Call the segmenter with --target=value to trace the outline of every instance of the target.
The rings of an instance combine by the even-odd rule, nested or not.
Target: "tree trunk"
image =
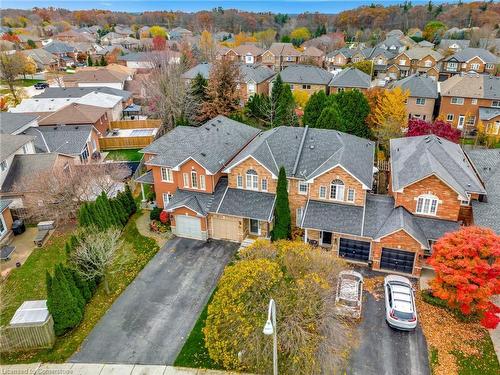
[[[106,294],[109,295],[110,293],[109,284],[107,279],[105,275],[103,278],[103,282]]]

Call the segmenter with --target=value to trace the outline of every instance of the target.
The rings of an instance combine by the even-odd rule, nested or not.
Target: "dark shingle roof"
[[[302,227],[308,229],[314,229],[354,235],[361,235],[362,224],[363,220],[363,207],[343,204],[310,200],[307,204],[303,216]]]
[[[58,41],[54,41],[42,48],[48,52],[55,54],[59,54],[72,53],[76,51],[77,50],[73,47],[63,42]]]
[[[274,76],[275,74],[274,70],[264,65],[256,64],[258,65],[250,65],[240,64],[239,67],[240,68],[241,80],[245,82],[252,80],[257,83],[260,83]],[[208,79],[212,65],[211,63],[201,63],[182,74],[182,78],[190,80],[194,79],[199,73],[206,79]]]
[[[2,134],[0,137],[0,161],[3,161],[22,147],[29,142],[33,140],[33,136],[24,135],[20,135]]]
[[[470,193],[484,193],[485,191],[481,182],[477,177],[472,166],[466,157],[459,145],[433,135],[392,139],[390,142],[390,147],[392,179],[392,190],[397,191],[417,181],[434,174],[450,186],[464,198]]]
[[[393,86],[398,86],[405,90],[410,90],[410,97],[432,98],[436,99],[438,97],[437,82],[433,79],[427,76],[423,75],[412,75],[403,79],[393,82]]]
[[[291,84],[306,84],[327,85],[331,80],[333,76],[331,73],[319,67],[311,65],[291,65],[282,70],[280,73],[283,82]]]
[[[39,117],[36,115],[21,113],[4,112],[0,112],[0,134],[15,134],[25,126],[34,121]]]
[[[473,163],[478,173],[485,184],[487,193],[485,201],[481,201],[472,200],[473,212],[473,220],[476,225],[492,228],[497,234],[500,234],[500,149],[490,149],[488,150],[468,150],[467,154]]]
[[[21,184],[28,178],[33,178],[37,174],[50,170],[53,166],[59,154],[53,153],[48,153],[46,154],[33,154],[15,155],[11,166],[1,188],[2,192],[9,192],[14,190],[17,184]]]
[[[494,119],[496,117],[500,116],[500,108],[480,107],[479,110],[479,116],[480,120],[486,120],[486,121]]]
[[[28,128],[24,133],[33,137],[37,152],[45,153],[50,152],[57,152],[69,155],[80,155],[90,137],[93,127],[90,125],[66,125],[62,126],[44,126]]]
[[[257,129],[222,116],[218,116],[199,127],[181,126],[175,128],[142,150],[143,153],[157,154],[149,160],[148,164],[174,167],[190,158],[193,159],[205,168],[212,173],[216,173],[246,144],[260,131]]]
[[[350,67],[343,70],[333,77],[329,85],[335,87],[358,88],[370,88],[371,82],[371,77],[367,74],[358,69]]]
[[[466,48],[462,50],[447,58],[445,61],[452,60],[456,60],[459,62],[465,62],[477,56],[486,63],[491,63],[495,64],[499,62],[499,58],[487,50],[482,48]]]
[[[374,143],[365,139],[337,131],[324,129],[295,127],[278,127],[260,134],[244,149],[237,155],[227,168],[231,168],[248,157],[252,157],[277,176],[281,165],[285,168],[287,176],[309,180],[322,174],[335,166],[340,165],[369,188],[372,186]]]
[[[201,63],[197,65],[188,70],[180,76],[184,79],[188,79],[191,80],[195,78],[198,74],[200,74],[206,79],[210,78],[209,77],[210,70],[212,65],[211,63]]]
[[[228,188],[224,194],[222,199],[218,205],[213,204],[210,210],[211,212],[216,213],[248,218],[266,221],[271,221],[273,214],[275,198],[275,194],[253,191],[240,189]]]
[[[3,212],[13,201],[8,199],[0,199],[0,212]]]

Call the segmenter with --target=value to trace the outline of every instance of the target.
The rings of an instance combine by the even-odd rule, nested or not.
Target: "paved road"
[[[348,374],[353,375],[430,375],[426,340],[419,325],[415,332],[403,332],[390,328],[385,322],[385,307],[382,287],[378,301],[371,293],[365,292],[362,321],[358,328],[359,334],[359,345],[351,356]]]
[[[225,266],[232,258],[239,245],[221,241],[206,242],[177,238],[168,242],[117,300],[92,331],[83,344],[81,350],[72,357],[69,362],[89,363],[110,363],[172,365],[214,288]]]

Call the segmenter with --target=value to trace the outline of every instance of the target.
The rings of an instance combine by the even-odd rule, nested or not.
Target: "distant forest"
[[[138,13],[115,12],[106,10],[87,10],[73,11],[55,8],[34,8],[30,10],[6,9],[2,11],[2,25],[13,27],[42,26],[49,24],[69,24],[79,26],[99,25],[105,27],[118,24],[131,25],[160,25],[169,29],[177,26],[184,27],[196,33],[205,30],[213,32],[224,31],[232,33],[247,32],[257,32],[271,28],[277,30],[279,35],[284,35],[298,27],[305,27],[313,31],[324,25],[327,31],[344,31],[348,37],[361,30],[366,31],[400,29],[404,31],[413,28],[422,28],[430,20],[441,20],[448,28],[481,27],[488,24],[493,29],[498,29],[500,21],[500,2],[486,1],[466,3],[459,1],[452,4],[433,4],[431,0],[427,5],[413,6],[409,0],[398,5],[386,7],[374,4],[345,11],[332,15],[317,13],[306,13],[295,15],[250,12],[219,8],[192,13],[165,11],[153,11]]]

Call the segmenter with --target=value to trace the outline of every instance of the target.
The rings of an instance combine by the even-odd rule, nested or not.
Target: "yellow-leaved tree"
[[[307,91],[299,89],[297,89],[293,91],[293,96],[298,107],[303,108],[305,107],[310,97]]]
[[[205,30],[201,33],[199,45],[202,60],[206,62],[211,61],[214,59],[216,50],[216,45],[211,33],[207,30]]]
[[[249,43],[256,42],[257,40],[257,38],[253,36],[251,36],[243,32],[240,32],[234,36],[234,47],[236,47],[240,45],[245,43]]]
[[[377,97],[375,106],[371,108],[371,118],[373,122],[373,131],[377,138],[378,143],[387,153],[390,138],[397,138],[403,136],[408,124],[408,118],[406,106],[406,102],[409,96],[409,90],[404,91],[399,87],[395,87],[394,89],[382,91]]]

